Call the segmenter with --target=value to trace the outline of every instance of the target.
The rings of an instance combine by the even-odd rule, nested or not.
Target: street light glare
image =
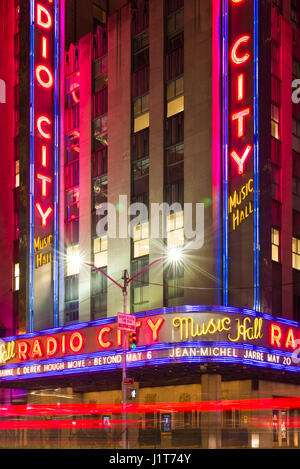
[[[79,267],[82,263],[82,259],[79,253],[71,253],[67,258],[67,262],[74,268],[79,268]]]
[[[173,248],[168,251],[168,257],[169,261],[174,262],[179,262],[182,258],[182,250],[178,248]]]

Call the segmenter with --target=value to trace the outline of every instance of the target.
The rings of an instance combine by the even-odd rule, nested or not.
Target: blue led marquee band
[[[31,0],[30,3],[30,142],[29,165],[29,239],[28,243],[29,257],[29,280],[28,303],[28,326],[29,332],[33,332],[33,314],[34,302],[33,283],[34,261],[34,135],[35,131],[34,118],[34,82],[35,78],[34,73],[34,63],[35,59],[34,54],[34,41],[35,19],[35,1]]]

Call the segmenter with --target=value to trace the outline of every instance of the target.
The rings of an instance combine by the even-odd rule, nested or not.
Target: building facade
[[[300,11],[296,1],[220,0],[149,0],[81,2],[74,0],[15,0],[14,5],[3,0],[0,4],[5,20],[2,30],[0,77],[5,86],[5,97],[1,102],[1,130],[4,148],[1,196],[5,202],[0,212],[3,229],[0,245],[3,261],[0,277],[1,325],[3,343],[0,385],[28,391],[2,391],[5,402],[48,403],[72,403],[95,406],[100,421],[106,422],[98,435],[90,425],[80,430],[55,428],[53,447],[72,434],[71,447],[101,445],[119,447],[122,434],[115,428],[104,426],[120,413],[121,402],[122,332],[114,332],[117,314],[123,310],[124,295],[120,289],[127,274],[131,281],[127,289],[127,311],[137,316],[137,355],[131,352],[130,376],[135,380],[132,412],[126,416],[139,416],[139,430],[129,428],[127,436],[140,447],[181,447],[299,447],[299,433],[297,425],[299,384],[297,362],[292,361],[299,329],[300,211],[299,201],[300,115],[296,82],[300,77]],[[163,261],[167,252],[174,248],[182,250],[183,259],[175,264]],[[25,424],[15,444],[31,446],[33,438]],[[49,427],[42,428],[41,444],[45,446]],[[252,399],[259,399],[263,405],[257,410]],[[290,403],[275,402],[277,398],[290,398]],[[174,403],[174,414],[167,405]],[[224,402],[221,410],[215,402]]]

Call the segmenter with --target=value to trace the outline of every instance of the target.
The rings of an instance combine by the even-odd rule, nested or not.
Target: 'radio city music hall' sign
[[[189,363],[202,361],[219,360],[225,365],[226,361],[240,363],[247,365],[271,366],[293,371],[300,371],[300,365],[292,360],[293,354],[297,349],[297,342],[300,338],[300,324],[265,315],[261,315],[249,310],[240,310],[236,308],[204,308],[195,307],[169,308],[165,310],[136,314],[137,348],[126,353],[129,366],[141,366],[155,364],[179,363],[187,359]],[[1,350],[2,361],[5,365],[0,366],[0,382],[8,380],[44,377],[56,374],[84,372],[98,372],[120,367],[123,361],[123,331],[118,328],[117,318],[110,318],[89,323],[69,326],[59,329],[48,330],[35,334],[6,338]]]

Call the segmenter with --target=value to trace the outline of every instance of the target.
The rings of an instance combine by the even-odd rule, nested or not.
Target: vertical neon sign
[[[223,301],[225,305],[241,302],[240,306],[247,306],[259,310],[260,305],[259,294],[259,110],[258,106],[259,68],[258,60],[259,46],[259,31],[258,27],[259,15],[259,9],[258,0],[223,0],[222,28],[223,78],[222,86],[223,94],[223,130],[222,147],[223,169]]]
[[[58,170],[58,129],[59,124],[58,103],[59,97],[58,62],[59,52],[58,48],[59,34],[59,0],[31,0],[30,5],[30,169],[29,208],[30,224],[29,235],[30,239],[29,246],[29,332],[49,326],[56,326],[57,308],[57,252],[58,212],[57,207],[58,193],[57,188]],[[53,244],[42,242],[53,238]],[[51,313],[54,309],[54,321]],[[45,252],[44,244],[48,247]]]

